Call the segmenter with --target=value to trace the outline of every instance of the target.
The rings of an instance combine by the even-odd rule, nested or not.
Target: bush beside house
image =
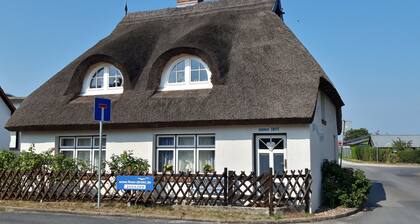
[[[343,206],[352,208],[360,207],[367,200],[369,192],[371,185],[370,181],[366,178],[363,171],[359,170],[354,170],[350,168],[341,168],[336,162],[324,161],[322,168],[322,182],[323,204],[331,208],[334,208],[338,206]]]

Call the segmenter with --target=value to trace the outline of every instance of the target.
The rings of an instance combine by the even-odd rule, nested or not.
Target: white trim
[[[160,87],[160,91],[186,90],[203,89],[211,89],[213,86],[211,80],[212,74],[207,64],[202,60],[195,56],[182,54],[170,60],[165,67],[161,79]],[[196,60],[203,65],[207,73],[208,79],[207,81],[201,81],[191,82],[191,60]],[[185,60],[185,67],[184,71],[185,79],[183,83],[169,83],[170,74],[174,67],[183,60]]]
[[[265,154],[269,156],[269,167],[273,168],[273,172],[275,172],[274,167],[274,154],[283,154],[283,158],[284,170],[288,169],[287,168],[285,162],[287,159],[287,136],[285,135],[278,135],[274,134],[272,135],[268,135],[262,134],[264,135],[256,135],[255,140],[256,160],[256,170],[258,175],[261,175],[260,166],[260,154]],[[283,142],[283,149],[260,149],[259,147],[260,139],[266,139],[266,138],[270,139],[271,143],[273,138],[281,138]],[[276,146],[279,144],[277,142]]]
[[[124,90],[123,85],[124,87],[124,78],[120,70],[113,65],[108,63],[100,63],[91,67],[88,71],[89,71],[85,77],[83,84],[82,90],[80,94],[82,96],[103,95],[105,95],[122,94]],[[120,87],[109,87],[109,69],[111,66],[115,68],[121,74],[122,78],[122,83]],[[90,88],[90,83],[93,77],[97,71],[102,68],[104,68],[103,83],[102,88]]]

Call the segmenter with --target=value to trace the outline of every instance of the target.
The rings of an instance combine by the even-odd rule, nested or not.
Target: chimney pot
[[[201,2],[203,2],[203,0],[177,0],[177,5],[176,5],[179,9],[179,7],[183,7],[192,6]]]

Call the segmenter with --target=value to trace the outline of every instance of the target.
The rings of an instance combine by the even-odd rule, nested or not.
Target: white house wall
[[[321,204],[321,168],[323,160],[337,160],[338,154],[337,133],[338,135],[336,109],[333,103],[328,96],[321,92],[318,95],[317,105],[313,122],[310,127],[311,143],[311,171],[313,179],[311,207],[314,212]],[[324,100],[325,115],[324,118],[325,122],[323,123],[322,109],[321,102]],[[324,99],[322,101],[321,98],[321,94]]]
[[[0,150],[6,150],[9,148],[10,138],[10,133],[4,127],[11,115],[11,112],[9,108],[4,102],[4,101],[0,99]]]
[[[304,169],[310,167],[310,140],[309,125],[304,125],[242,126],[182,128],[147,129],[129,130],[118,130],[106,131],[106,124],[104,133],[107,137],[107,142],[106,147],[108,160],[112,154],[119,154],[124,151],[131,150],[135,156],[148,160],[152,165],[154,152],[154,139],[155,135],[164,134],[215,134],[216,139],[215,154],[215,168],[217,172],[222,172],[225,167],[231,170],[250,172],[253,171],[254,142],[253,140],[254,134],[279,133],[283,133],[287,134],[287,146],[286,157],[288,166],[287,169]],[[58,136],[97,135],[97,132],[68,132],[61,131],[57,132],[21,132],[21,146],[22,150],[27,150],[33,145],[36,152],[44,152],[55,148]],[[279,128],[279,130],[274,132],[270,131],[259,131],[259,128]]]

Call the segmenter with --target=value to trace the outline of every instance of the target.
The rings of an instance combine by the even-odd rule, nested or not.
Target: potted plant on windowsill
[[[173,165],[171,164],[165,164],[164,167],[164,172],[173,172]]]
[[[214,169],[212,165],[208,164],[204,164],[203,167],[203,172],[206,173],[210,173],[214,172]]]

